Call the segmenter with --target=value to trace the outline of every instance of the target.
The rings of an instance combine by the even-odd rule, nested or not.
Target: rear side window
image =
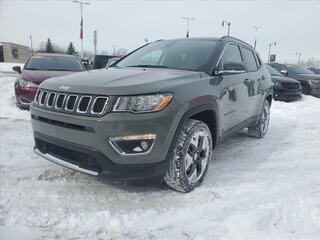
[[[238,46],[234,44],[231,44],[227,46],[224,51],[221,59],[219,63],[219,69],[222,69],[224,64],[224,63],[228,62],[243,63],[242,58],[240,50]]]
[[[242,46],[242,51],[244,59],[245,65],[247,69],[247,71],[256,71],[258,68],[254,53],[252,52],[254,51],[248,50],[250,49],[244,48]]]

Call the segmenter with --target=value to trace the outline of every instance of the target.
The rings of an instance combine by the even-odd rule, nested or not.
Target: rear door
[[[245,84],[247,80],[247,73],[237,73],[239,74],[220,75],[220,96],[221,108],[223,131],[225,132],[235,126],[241,122],[246,118],[247,112],[247,102],[248,94],[247,87]],[[223,52],[217,68],[223,70],[224,64],[228,62],[239,63],[244,64],[242,55],[239,46],[233,43],[226,46]]]
[[[264,69],[261,68],[261,64],[258,59],[256,55],[251,49],[244,46],[241,46],[241,50],[245,66],[247,70],[247,79],[248,79],[245,84],[247,88],[248,103],[247,108],[247,118],[249,118],[255,116],[259,113],[260,109],[259,110],[263,96],[263,92],[261,92],[262,80],[263,82],[266,78],[265,74]]]

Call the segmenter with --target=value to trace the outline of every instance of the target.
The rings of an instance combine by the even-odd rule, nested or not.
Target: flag
[[[189,31],[187,31],[186,38],[189,38]]]
[[[83,39],[83,19],[81,16],[80,29],[80,39]]]

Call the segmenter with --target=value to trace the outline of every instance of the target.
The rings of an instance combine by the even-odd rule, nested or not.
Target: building
[[[25,62],[30,54],[31,54],[29,47],[13,43],[9,42],[0,42],[0,62],[13,63],[25,63]]]

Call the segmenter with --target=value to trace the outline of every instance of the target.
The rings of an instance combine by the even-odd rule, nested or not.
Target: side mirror
[[[280,71],[282,75],[287,76],[288,75],[288,71],[284,69]]]
[[[242,63],[234,62],[227,62],[223,64],[223,69],[217,69],[215,72],[216,75],[231,74],[236,74],[245,73],[246,71],[245,67]]]
[[[14,71],[19,73],[20,75],[22,71],[21,72],[21,67],[19,66],[15,66],[11,68],[14,70]]]

